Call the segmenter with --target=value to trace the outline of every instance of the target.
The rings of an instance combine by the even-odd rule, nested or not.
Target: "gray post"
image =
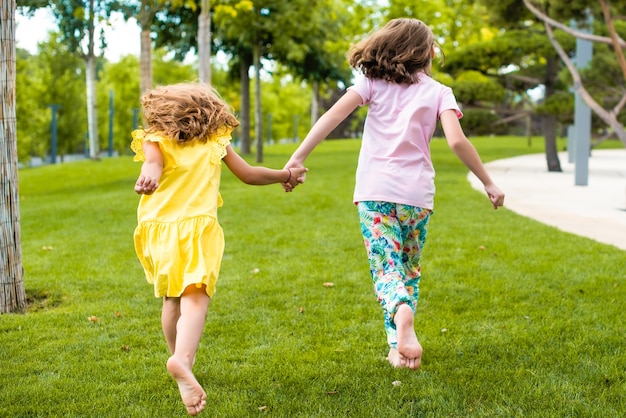
[[[50,151],[51,159],[51,164],[56,164],[57,150],[57,111],[61,106],[57,104],[47,105],[52,109],[51,128],[51,147]]]
[[[575,125],[575,185],[580,186],[584,186],[588,185],[588,161],[590,152],[591,122],[591,111],[579,94],[575,91],[575,111],[574,115]],[[575,64],[578,69],[584,69],[588,64],[592,57],[593,51],[593,42],[577,38],[576,43],[576,55]],[[592,21],[590,19],[589,28],[591,28]]]
[[[570,163],[574,163],[575,159],[576,137],[576,129],[575,125],[569,125],[567,129],[567,140],[568,162]]]
[[[270,113],[268,113],[267,118],[268,119],[267,123],[268,125],[267,130],[268,144],[273,144],[272,133],[272,114]]]

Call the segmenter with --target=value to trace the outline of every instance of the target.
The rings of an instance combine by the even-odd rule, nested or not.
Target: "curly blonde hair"
[[[420,20],[411,18],[400,18],[391,20],[381,29],[352,47],[348,56],[349,62],[352,67],[361,71],[367,78],[380,79],[400,84],[413,84],[418,82],[418,73],[423,72],[430,75],[430,71],[432,56],[432,48],[436,43],[431,29]]]
[[[229,105],[224,102],[214,88],[207,84],[198,82],[188,82],[164,86],[160,86],[144,93],[141,100],[143,108],[144,122],[147,126],[145,132],[159,132],[181,143],[196,140],[206,142],[211,135],[225,128],[233,128],[239,125]]]

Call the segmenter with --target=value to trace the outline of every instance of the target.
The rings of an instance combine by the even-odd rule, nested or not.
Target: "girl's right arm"
[[[277,183],[282,183],[290,186],[291,190],[299,183],[298,179],[308,170],[303,167],[287,168],[280,170],[273,169],[261,166],[253,166],[249,164],[229,145],[226,147],[227,153],[223,160],[232,173],[244,183],[252,185],[265,185]]]
[[[145,158],[142,166],[140,175],[135,184],[135,192],[139,194],[151,194],[158,188],[163,168],[163,156],[157,143],[148,140],[143,142],[143,150]]]
[[[301,167],[306,159],[316,146],[324,140],[329,133],[333,130],[355,110],[362,102],[361,96],[353,90],[348,90],[328,111],[321,116],[311,129],[301,144],[292,155],[285,168],[297,167]]]

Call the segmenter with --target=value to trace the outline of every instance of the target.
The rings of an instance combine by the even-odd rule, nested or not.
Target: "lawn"
[[[287,195],[279,186],[247,187],[224,169],[221,192],[225,203],[219,215],[226,237],[226,250],[217,293],[212,303],[194,371],[208,393],[207,417],[621,417],[626,415],[626,252],[552,228],[504,209],[494,211],[485,197],[468,185],[465,169],[442,140],[433,140],[432,151],[437,171],[437,199],[424,253],[416,329],[425,352],[420,372],[391,368],[384,358],[387,351],[380,308],[375,302],[352,195],[358,140],[325,141],[306,162],[310,169],[306,184]],[[168,351],[160,329],[160,301],[154,297],[131,247],[137,200],[132,187],[140,167],[129,156],[21,170],[20,174],[22,245],[26,290],[31,302],[26,315],[0,315],[0,417],[185,417],[177,386],[164,369]],[[485,161],[543,151],[541,139],[534,138],[529,148],[526,138],[473,138]],[[265,165],[280,169],[295,147],[294,143],[265,147]]]

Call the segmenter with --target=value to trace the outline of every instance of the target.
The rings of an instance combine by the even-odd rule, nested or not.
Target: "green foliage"
[[[306,134],[310,126],[310,118],[309,114],[311,91],[303,84],[298,84],[291,81],[291,77],[287,76],[281,77],[275,74],[273,81],[264,84],[262,88],[263,106],[263,113],[268,119],[271,114],[271,136],[274,141],[281,140],[293,140],[294,136],[294,129],[298,129],[298,138],[303,138]],[[263,125],[269,130],[268,120],[266,120]]]
[[[565,91],[559,91],[548,98],[536,107],[536,112],[539,114],[548,114],[557,116],[560,122],[564,124],[573,124],[574,101],[574,97],[573,93]]]
[[[17,8],[27,14],[32,13],[39,8],[46,8],[50,10],[57,20],[58,26],[59,40],[70,52],[82,56],[93,54],[87,46],[89,40],[89,29],[107,22],[112,11],[116,10],[122,4],[116,0],[95,0],[91,1],[83,0],[52,0],[48,1],[36,0],[18,0]],[[106,39],[101,37],[99,46],[103,51],[106,47]],[[93,38],[93,43],[93,47],[97,47]]]
[[[403,17],[412,17],[422,20],[432,29],[436,39],[446,53],[451,52],[458,48],[492,39],[498,33],[497,29],[487,23],[491,12],[481,1],[453,0],[419,1],[409,0],[388,0],[389,5],[385,10],[385,15],[387,19]]]
[[[496,124],[501,119],[493,110],[476,108],[463,108],[463,113],[462,124],[464,132],[469,136],[480,135],[500,134],[508,128],[503,124]]]
[[[26,164],[31,156],[46,157],[50,147],[50,104],[60,104],[57,116],[58,128],[58,153],[61,160],[64,154],[83,153],[85,144],[86,127],[84,66],[83,61],[68,53],[66,48],[52,37],[50,41],[41,44],[39,54],[32,56],[21,50],[17,58],[18,74],[16,82],[17,88],[18,151],[20,161]],[[110,98],[113,92],[113,150],[120,155],[129,155],[130,133],[134,126],[134,112],[137,112],[137,125],[141,126],[139,83],[139,62],[136,56],[129,55],[114,63],[103,61],[97,93],[99,119],[100,146],[103,151],[108,151]],[[294,124],[298,124],[298,136],[302,138],[310,125],[309,106],[311,93],[307,85],[294,81],[286,74],[281,78],[277,72],[275,77],[263,83],[262,96],[268,102],[264,107],[264,115],[272,113],[272,136],[274,140],[294,137]],[[155,85],[163,85],[195,80],[197,76],[197,69],[192,65],[172,60],[164,50],[158,50],[153,53],[153,71]],[[212,83],[237,114],[241,107],[238,82],[233,83],[224,69],[214,68],[212,72]]]
[[[141,122],[139,88],[139,63],[136,57],[129,55],[124,57],[118,63],[106,63],[102,72],[102,76],[98,85],[98,107],[102,116],[105,109],[107,117],[99,117],[99,132],[104,133],[108,139],[109,132],[110,106],[110,94],[113,94],[113,149],[122,155],[131,153],[130,146],[131,138],[130,133],[134,127],[135,117],[138,126]],[[107,144],[103,149],[109,149]]]
[[[459,74],[451,87],[452,87],[458,100],[469,105],[479,102],[484,102],[497,103],[503,100],[505,89],[492,77],[488,77],[476,71],[466,71]]]
[[[30,156],[45,156],[50,149],[51,131],[51,112],[50,105],[60,105],[57,114],[57,152],[60,158],[64,155],[82,151],[84,146],[86,126],[84,65],[82,61],[61,44],[53,33],[49,40],[40,44],[38,54],[32,56],[26,53],[18,54],[16,65],[24,72],[16,77],[18,138],[18,153],[21,160],[26,162]]]
[[[26,51],[18,49],[16,63],[16,108],[18,161],[27,165],[31,156],[45,157],[48,147],[48,143],[41,140],[43,138],[50,138],[50,111],[40,99],[46,87],[40,81],[38,72],[42,69],[37,63],[37,57],[29,55]]]
[[[307,161],[310,170],[306,184],[286,195],[279,186],[246,187],[224,169],[221,191],[225,202],[219,213],[227,244],[216,295],[211,305],[194,371],[208,393],[207,417],[244,417],[262,415],[281,417],[620,417],[626,410],[626,354],[623,348],[624,306],[626,299],[623,251],[540,224],[503,208],[493,211],[484,195],[469,187],[466,169],[440,139],[430,144],[437,173],[436,206],[423,256],[422,281],[415,329],[425,349],[421,371],[395,370],[383,359],[387,351],[380,310],[372,290],[356,212],[351,199],[359,141],[331,141],[321,144]],[[160,328],[160,301],[153,297],[131,246],[138,197],[131,190],[140,166],[125,157],[21,170],[20,175],[22,238],[26,290],[33,303],[25,315],[0,315],[0,362],[11,367],[0,368],[0,416],[127,417],[186,417],[175,382],[165,372],[167,349]],[[485,161],[543,151],[543,141],[535,137],[530,148],[525,137],[472,138]],[[266,147],[266,165],[281,168],[296,145]]]

